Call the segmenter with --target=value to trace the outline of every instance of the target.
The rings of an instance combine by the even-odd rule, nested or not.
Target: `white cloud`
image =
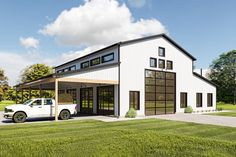
[[[119,4],[119,2],[115,0],[86,0],[84,4],[67,10],[62,11],[55,21],[45,26],[39,32],[45,35],[53,36],[59,43],[67,45],[77,46],[86,45],[84,46],[99,45],[106,45],[120,41],[132,39],[154,34],[167,33],[167,31],[160,21],[154,18],[150,19],[141,19],[135,20],[130,11],[128,7],[124,4]]]
[[[95,46],[88,47],[82,50],[76,51],[72,51],[64,53],[62,53],[61,57],[59,59],[61,63],[60,64],[64,63],[77,58],[84,56],[90,53],[100,49],[104,47],[105,46],[97,46],[99,45]]]
[[[24,57],[17,54],[5,52],[0,52],[0,57],[1,59],[0,66],[3,70],[4,69],[6,75],[9,79],[9,84],[11,85],[15,85],[19,77],[21,70],[27,66],[28,65],[32,64],[32,62],[28,59]]]
[[[30,65],[37,63],[43,63],[51,66],[58,63],[57,60],[57,58],[51,59],[41,57],[40,54],[34,55],[29,55],[29,53],[21,54],[21,55],[16,53],[10,52],[4,52],[0,51],[0,56],[1,60],[0,64],[0,68],[4,69],[5,73],[9,80],[9,83],[12,87],[12,85],[16,85],[18,83],[20,74],[23,69]]]
[[[39,44],[39,40],[36,39],[32,37],[29,37],[25,38],[21,37],[19,40],[21,45],[26,48],[36,48],[34,49],[38,48]]]
[[[139,8],[143,7],[146,3],[146,0],[128,0],[129,5],[133,6],[131,7]]]

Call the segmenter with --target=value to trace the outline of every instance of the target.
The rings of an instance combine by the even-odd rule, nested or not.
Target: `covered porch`
[[[119,82],[116,80],[86,79],[78,77],[62,77],[55,75],[57,74],[53,74],[27,83],[16,85],[16,93],[20,92],[22,94],[22,98],[21,103],[23,100],[23,93],[26,92],[28,93],[28,99],[32,99],[32,91],[39,91],[39,98],[43,97],[43,91],[49,91],[53,93],[53,97],[50,97],[55,99],[55,112],[54,114],[56,122],[58,119],[58,115],[61,113],[58,113],[58,105],[73,104],[77,104],[77,111],[81,116],[81,114],[96,115],[106,115],[119,116],[118,93],[118,86]],[[16,99],[16,103],[20,102]]]

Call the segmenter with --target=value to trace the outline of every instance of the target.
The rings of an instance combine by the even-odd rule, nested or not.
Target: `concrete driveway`
[[[216,116],[211,115],[193,114],[177,113],[175,114],[159,115],[151,116],[147,116],[132,118],[119,118],[104,116],[89,116],[73,117],[69,120],[86,120],[90,119],[103,121],[106,122],[124,121],[128,120],[147,119],[154,118],[161,119],[178,121],[189,122],[197,123],[202,124],[206,124],[219,125],[223,126],[236,127],[236,117]],[[33,118],[35,119],[30,119],[26,121],[26,123],[30,123],[49,122],[53,122],[54,120],[54,118]],[[16,124],[11,120],[10,120],[3,118],[3,112],[0,112],[0,125],[9,125]]]

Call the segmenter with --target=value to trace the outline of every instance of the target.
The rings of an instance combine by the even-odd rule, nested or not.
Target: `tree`
[[[219,101],[223,101],[228,103],[232,103],[235,102],[236,82],[236,50],[232,50],[232,51],[225,53],[221,54],[216,60],[214,60],[210,66],[210,72],[208,75],[209,79],[213,82],[218,85],[217,90],[217,100]]]
[[[22,72],[20,80],[21,83],[24,83],[32,81],[47,75],[52,74],[52,68],[44,64],[36,64],[29,66],[25,68]]]
[[[9,86],[8,85],[8,79],[5,75],[4,70],[0,68],[0,101],[2,101],[4,97],[3,97],[5,92],[6,92]]]
[[[44,64],[35,64],[30,66],[29,66],[24,69],[21,74],[20,78],[20,82],[23,83],[29,82],[50,74],[52,74],[53,71],[52,68]],[[54,92],[50,91],[43,91],[42,96],[45,97],[52,97],[54,96]],[[33,90],[32,89],[31,94],[32,98],[36,98],[40,96],[40,95],[39,91]],[[24,101],[29,98],[29,93],[27,92],[23,92],[23,101]],[[17,98],[21,100],[21,94],[19,94],[18,93]]]

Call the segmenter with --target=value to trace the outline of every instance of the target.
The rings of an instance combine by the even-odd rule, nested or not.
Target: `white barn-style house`
[[[16,87],[18,91],[38,89],[45,90],[56,90],[55,98],[59,106],[58,97],[60,97],[60,93],[71,93],[73,97],[73,101],[78,104],[78,109],[79,113],[103,115],[113,115],[122,118],[131,107],[136,109],[139,116],[150,115],[169,114],[179,112],[183,112],[187,106],[191,106],[194,111],[203,110],[211,110],[216,109],[216,85],[197,73],[193,72],[193,67],[195,59],[194,57],[165,34],[151,36],[117,43],[104,48],[92,53],[55,67],[55,73],[28,83],[17,85]]]

